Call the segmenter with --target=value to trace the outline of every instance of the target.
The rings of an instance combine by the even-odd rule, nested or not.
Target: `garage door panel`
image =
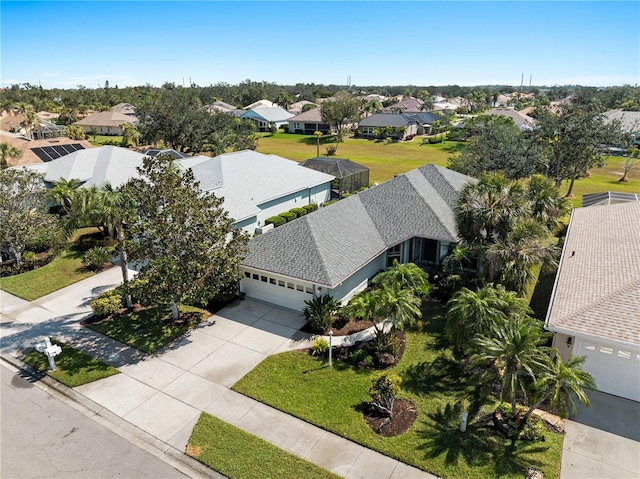
[[[620,347],[611,344],[579,341],[575,355],[586,356],[583,368],[593,376],[600,391],[640,402],[640,353],[630,348]]]
[[[274,284],[269,281],[265,282],[260,280],[244,279],[242,288],[248,297],[260,300],[298,311],[302,311],[305,306],[304,301],[312,298],[312,295],[308,293],[303,289],[302,291],[297,290],[301,285],[280,280]]]

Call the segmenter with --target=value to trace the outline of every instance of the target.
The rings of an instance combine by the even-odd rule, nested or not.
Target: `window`
[[[296,285],[296,290],[301,292],[305,290],[304,289],[302,285]]]
[[[285,282],[282,280],[278,280],[278,286],[283,287],[285,287]]]
[[[631,357],[631,352],[622,350],[618,350],[617,356],[624,359],[630,359]]]
[[[610,355],[613,353],[613,349],[608,347],[602,346],[601,345],[599,352],[605,354]]]
[[[393,265],[395,259],[396,260],[400,263],[401,258],[401,244],[397,244],[391,248],[387,251],[387,266],[389,267]]]
[[[268,279],[266,276],[261,276],[261,281],[266,283]]]
[[[305,292],[309,294],[313,294],[313,289],[310,287],[306,287],[305,290]]]
[[[271,284],[275,285],[276,283],[276,279],[274,278],[269,278],[269,280],[270,284]]]
[[[290,289],[294,289],[294,284],[292,283],[287,283],[287,288]]]
[[[299,129],[301,128],[300,123],[295,123],[294,121],[293,127],[294,125],[294,129]]]
[[[255,280],[259,280],[259,275],[257,274],[253,274],[252,277]]]
[[[248,272],[244,272],[244,276],[247,278],[251,278],[251,274]]]

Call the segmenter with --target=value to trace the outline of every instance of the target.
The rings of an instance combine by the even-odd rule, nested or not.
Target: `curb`
[[[160,440],[115,414],[74,390],[47,375],[36,370],[19,359],[4,353],[0,353],[0,361],[14,372],[21,372],[33,379],[33,384],[69,405],[86,416],[91,418],[119,436],[164,461],[178,471],[194,479],[227,479],[225,476],[199,462],[172,446]]]

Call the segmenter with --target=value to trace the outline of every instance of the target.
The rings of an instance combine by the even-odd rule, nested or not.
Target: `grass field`
[[[53,378],[71,388],[114,375],[119,373],[118,369],[108,365],[84,353],[54,339],[51,343],[59,345],[62,349],[62,353],[55,357],[55,361],[57,368],[55,371],[48,371],[48,360],[44,354],[33,350],[25,356],[24,362],[35,368],[39,371],[44,372]]]
[[[317,466],[279,448],[258,437],[243,431],[206,413],[202,413],[192,433],[186,450],[187,454],[231,479],[270,479],[293,478],[318,479],[338,479],[339,477]]]
[[[545,442],[530,443],[520,441],[510,450],[510,441],[487,428],[484,418],[471,421],[466,433],[459,432],[459,417],[445,419],[444,410],[447,405],[471,399],[474,388],[456,360],[443,332],[444,322],[442,305],[428,303],[425,308],[426,327],[406,332],[406,349],[401,361],[391,370],[403,379],[401,397],[411,399],[417,407],[418,416],[412,427],[405,433],[394,437],[381,437],[371,430],[364,420],[362,413],[369,400],[368,389],[379,372],[359,369],[349,364],[335,362],[333,368],[327,367],[326,362],[303,351],[296,351],[270,356],[233,386],[234,390],[368,447],[441,477],[473,479],[482,478],[524,478],[528,466],[533,466],[543,471],[547,479],[557,478],[559,473],[563,436],[547,432]],[[493,405],[487,404],[487,411],[493,409]]]
[[[441,144],[423,145],[419,136],[410,141],[387,144],[370,140],[346,137],[344,143],[340,143],[335,157],[346,158],[370,168],[370,184],[383,182],[398,174],[406,172],[428,163],[433,163],[446,167],[448,158],[458,153],[463,143],[445,141]],[[604,167],[591,170],[591,175],[587,178],[577,180],[574,187],[573,195],[574,205],[579,206],[583,194],[607,191],[616,191],[640,193],[640,170],[634,170],[628,175],[629,183],[618,183],[618,179],[622,176],[622,166],[625,160],[620,157],[608,157]],[[316,136],[298,135],[279,132],[274,135],[264,134],[259,138],[257,151],[266,154],[275,154],[298,162],[316,156]],[[320,155],[324,157],[326,146],[332,143],[332,137],[321,138]],[[569,184],[565,183],[561,187],[563,192],[567,192]]]

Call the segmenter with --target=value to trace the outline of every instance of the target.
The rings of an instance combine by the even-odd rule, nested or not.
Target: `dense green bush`
[[[122,297],[117,289],[105,292],[99,295],[90,302],[90,305],[94,313],[98,316],[105,316],[116,313],[123,305]]]
[[[362,363],[365,365],[370,365],[373,363],[373,359],[367,351],[363,349],[357,349],[349,354],[349,360],[352,362],[357,364]]]
[[[286,219],[281,217],[282,216],[274,216],[267,218],[265,221],[265,225],[272,224],[276,227],[280,226],[286,223]]]
[[[111,257],[111,253],[108,247],[101,246],[97,246],[92,248],[85,252],[83,256],[83,262],[89,270],[97,270],[103,267],[103,265],[109,261]]]
[[[327,353],[329,349],[329,343],[325,338],[319,337],[314,340],[314,343],[311,349],[311,354],[314,356],[323,356]]]
[[[309,203],[311,204],[305,205],[301,208],[306,209],[307,213],[314,211],[315,211],[318,209],[318,205],[314,203]]]
[[[305,306],[303,313],[313,333],[318,334],[323,334],[331,328],[335,316],[338,312],[340,308],[340,302],[329,295],[324,295],[310,300],[305,300]]]
[[[24,263],[31,264],[35,263],[37,260],[37,256],[35,252],[31,251],[25,251],[22,256],[22,260]]]
[[[297,215],[296,216],[296,217],[300,217],[306,215],[307,211],[303,208],[293,208],[288,211]]]
[[[58,245],[59,239],[57,231],[53,230],[47,230],[42,232],[36,237],[29,240],[25,245],[25,250],[34,252],[35,253],[40,253],[48,250]]]
[[[284,212],[279,215],[279,216],[283,218],[288,222],[292,221],[297,218],[296,214],[294,213],[288,212]]]

